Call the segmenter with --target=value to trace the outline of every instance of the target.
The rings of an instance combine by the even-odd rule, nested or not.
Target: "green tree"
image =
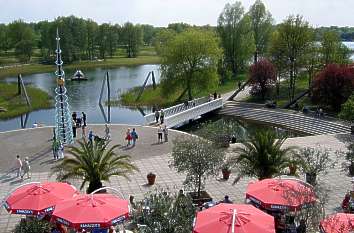
[[[9,32],[8,36],[9,36],[12,47],[14,47],[17,56],[21,61],[28,62],[31,58],[33,50],[35,37],[33,29],[27,24],[20,20],[12,22],[8,26]]]
[[[340,64],[346,64],[349,62],[350,52],[348,48],[342,43],[339,36],[336,32],[332,31],[329,31],[324,33],[321,41],[321,49],[320,49],[322,60],[322,64],[325,66],[329,64],[335,63]]]
[[[0,55],[2,50],[4,52],[6,53],[10,48],[10,42],[9,31],[8,26],[7,26],[4,24],[0,24]]]
[[[145,24],[141,25],[141,26],[143,33],[143,41],[145,45],[152,45],[153,41],[154,38],[156,33],[156,28],[155,30],[154,26],[146,24]]]
[[[281,43],[279,32],[277,30],[272,32],[268,49],[268,55],[270,59],[270,60],[274,65],[276,68],[276,73],[277,79],[276,88],[277,96],[279,96],[280,86],[280,82],[281,80],[287,73],[288,64],[286,54],[282,44]]]
[[[98,33],[99,27],[97,23],[91,20],[87,20],[86,23],[86,27],[87,37],[86,35],[87,41],[87,55],[88,59],[93,60],[95,56],[96,48],[96,36]]]
[[[350,121],[354,121],[354,95],[352,94],[348,100],[343,104],[342,103],[341,112],[339,113],[339,117],[342,119]]]
[[[180,33],[185,31],[190,28],[191,28],[191,25],[190,25],[186,23],[170,23],[167,28],[173,30],[177,33]]]
[[[157,54],[161,55],[163,52],[162,50],[165,48],[167,48],[166,44],[175,37],[177,33],[174,31],[170,29],[163,29],[158,32],[157,33],[154,39],[154,44]]]
[[[169,165],[175,167],[178,173],[186,173],[186,178],[184,182],[185,186],[192,188],[197,194],[198,199],[202,190],[204,186],[205,179],[210,176],[214,176],[218,174],[223,163],[225,155],[223,150],[216,148],[213,143],[205,139],[199,137],[193,136],[187,137],[181,137],[177,138],[174,142],[172,154],[172,160]]]
[[[85,141],[78,141],[80,147],[69,147],[69,153],[72,157],[66,157],[58,164],[52,167],[52,173],[57,175],[57,180],[64,181],[72,178],[82,180],[81,189],[82,189],[88,181],[89,185],[86,193],[90,193],[102,187],[102,181],[108,181],[113,176],[120,176],[128,178],[128,174],[139,169],[130,162],[130,156],[126,155],[118,155],[113,151],[120,146],[119,145],[115,145],[108,149],[108,142],[96,141],[92,143]]]
[[[262,2],[261,0],[256,0],[254,4],[250,7],[248,14],[250,16],[251,20],[251,28],[253,32],[255,44],[256,49],[254,53],[254,62],[255,64],[258,60],[258,56],[262,56],[266,53],[268,44],[270,38],[272,27],[272,22],[273,20],[271,15],[269,11],[267,11],[265,6]]]
[[[216,85],[218,81],[217,70],[217,63],[222,51],[218,46],[218,39],[213,33],[195,29],[191,29],[177,35],[172,39],[167,41],[161,52],[162,62],[161,66],[162,74],[161,85],[162,83],[163,92],[166,94],[183,89],[183,93],[188,92],[189,101],[193,99],[192,90],[199,91],[202,89],[207,89]]]
[[[237,1],[233,4],[226,4],[223,10],[218,19],[218,23],[217,30],[221,39],[221,44],[224,50],[225,61],[228,65],[232,72],[234,77],[236,77],[237,73],[244,68],[254,52],[255,48],[253,33],[251,27],[251,21],[250,17],[244,14],[244,9],[241,4],[242,3]]]
[[[295,93],[298,70],[303,67],[304,59],[305,54],[311,43],[314,39],[312,31],[307,21],[303,20],[303,17],[299,15],[295,16],[290,16],[282,23],[278,26],[279,38],[278,43],[280,43],[279,47],[282,49],[284,54],[287,59],[288,63],[289,77],[289,98],[291,102],[294,99]]]
[[[193,205],[191,198],[187,196],[182,193],[176,194],[172,194],[163,190],[151,193],[145,197],[143,201],[137,203],[136,210],[138,211],[133,211],[133,219],[135,223],[146,225],[144,229],[144,233],[154,233],[158,232],[165,233],[188,233],[192,232],[193,223],[193,219],[195,215],[195,208]],[[142,211],[147,204],[150,208],[150,211]]]
[[[284,169],[288,167],[291,161],[291,156],[294,150],[294,147],[281,148],[287,138],[283,137],[278,140],[275,133],[271,131],[261,130],[256,132],[250,137],[250,141],[245,141],[233,151],[236,153],[228,159],[231,166],[237,168],[239,173],[239,177],[247,176],[251,177],[255,177],[260,180],[273,177],[279,175],[284,174]]]
[[[53,53],[54,51],[54,46],[53,48],[54,42],[53,44],[55,37],[52,37],[51,31],[52,23],[51,23],[47,21],[40,21],[42,22],[38,22],[36,26],[37,30],[39,33],[40,37],[38,46],[41,51],[41,55],[44,60],[48,61]]]
[[[133,25],[132,23],[128,22],[126,23],[125,23],[122,29],[122,38],[126,47],[127,55],[130,58],[137,57],[140,50],[140,48],[143,43],[143,33],[142,29],[140,25]]]

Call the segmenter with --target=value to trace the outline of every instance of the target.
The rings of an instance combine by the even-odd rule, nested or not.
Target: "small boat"
[[[77,70],[71,79],[71,81],[84,81],[88,80],[88,79],[81,70]]]

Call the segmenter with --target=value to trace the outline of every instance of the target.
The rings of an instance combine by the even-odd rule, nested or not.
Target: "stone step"
[[[245,113],[241,114],[240,111],[236,111],[235,109],[230,109],[232,110],[224,110],[220,113],[230,115],[245,116],[250,117],[263,118],[263,120],[273,120],[273,118],[277,121],[284,120],[284,119],[290,123],[293,124],[301,123],[299,124],[304,125],[317,127],[321,127],[322,125],[328,128],[338,130],[342,130],[346,132],[349,130],[349,127],[341,126],[341,124],[339,128],[338,124],[334,124],[331,122],[324,121],[314,118],[310,118],[305,120],[301,120],[287,116],[283,115],[276,115],[276,116],[268,114],[260,114],[257,112],[248,111]],[[264,118],[267,117],[267,119]]]
[[[225,107],[219,111],[219,114],[229,115],[251,120],[268,123],[290,129],[303,132],[310,134],[327,134],[346,133],[350,132],[350,127],[343,125],[333,122],[315,118],[289,113],[285,111],[274,111],[262,108],[251,108],[252,104],[248,104],[246,105],[250,107],[241,107],[246,104],[241,104],[235,102],[229,103],[229,102],[223,106]]]

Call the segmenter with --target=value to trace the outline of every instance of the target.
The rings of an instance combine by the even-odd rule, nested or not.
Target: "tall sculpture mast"
[[[57,43],[56,55],[56,59],[55,63],[57,67],[55,74],[57,78],[57,86],[55,89],[55,122],[56,126],[55,131],[57,140],[58,140],[64,144],[69,144],[73,143],[72,122],[70,108],[68,100],[68,96],[66,95],[67,91],[65,87],[65,73],[62,66],[63,62],[61,57],[60,40],[59,34],[57,29],[56,43]]]

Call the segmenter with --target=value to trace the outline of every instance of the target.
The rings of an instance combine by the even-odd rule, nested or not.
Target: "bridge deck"
[[[209,101],[209,97],[203,97],[198,99],[197,99],[180,104],[164,109],[163,110],[165,114],[164,123],[168,128],[171,128],[190,120],[194,119],[202,115],[220,108],[222,108],[223,104],[223,99],[219,98]],[[155,115],[156,114],[152,113],[144,116],[146,124],[150,125],[156,123]]]

